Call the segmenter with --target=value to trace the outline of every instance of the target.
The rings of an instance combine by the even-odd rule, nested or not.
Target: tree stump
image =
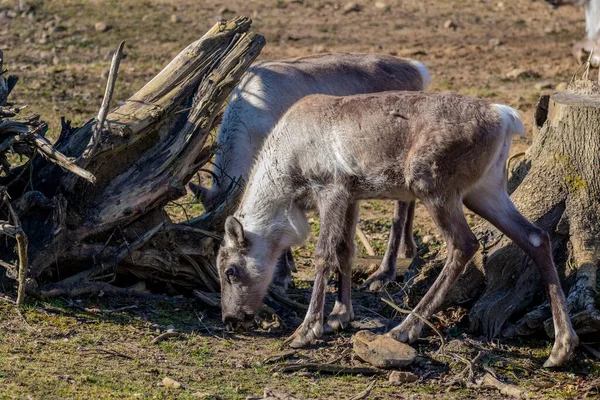
[[[252,21],[244,16],[231,21],[217,24],[199,40],[189,45],[156,76],[123,104],[107,114],[103,112],[80,128],[74,129],[64,120],[62,132],[53,146],[48,143],[36,149],[62,156],[66,161],[60,166],[41,157],[34,157],[22,166],[12,168],[0,178],[0,186],[5,188],[28,239],[29,271],[26,292],[43,296],[72,295],[101,291],[110,292],[130,291],[125,287],[139,280],[215,292],[220,288],[215,263],[215,251],[221,240],[218,229],[222,216],[219,212],[180,224],[173,224],[164,209],[167,203],[186,194],[185,184],[210,159],[212,149],[204,146],[215,121],[231,91],[265,44],[264,37],[248,31]],[[15,240],[8,238],[0,243],[0,262],[9,278],[16,279],[18,274]],[[109,101],[103,101],[102,109],[107,108]],[[68,166],[80,176],[65,170]],[[221,212],[228,212],[223,205]]]
[[[539,129],[535,134],[533,144],[524,155],[524,159],[512,170],[509,187],[514,189],[511,198],[525,217],[547,231],[551,238],[554,256],[568,301],[572,321],[578,334],[583,335],[600,332],[600,322],[597,267],[600,256],[600,85],[591,81],[577,81],[565,91],[556,93],[538,103],[535,119]],[[486,223],[476,228],[475,232],[482,244],[482,250],[468,265],[445,304],[473,304],[469,315],[472,329],[483,332],[487,337],[527,335],[545,328],[548,335],[554,336],[549,303],[544,300],[538,270],[519,248],[494,227]],[[418,271],[413,268],[409,276],[414,281],[405,299],[413,304],[430,284],[441,267],[445,254],[441,254]]]

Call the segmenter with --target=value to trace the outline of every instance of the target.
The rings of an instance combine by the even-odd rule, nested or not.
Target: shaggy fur
[[[353,236],[357,220],[358,202],[365,199],[390,199],[408,202],[419,198],[447,241],[448,257],[442,272],[414,311],[426,319],[437,309],[466,264],[478,249],[479,243],[466,222],[462,209],[463,204],[489,221],[517,243],[533,260],[538,267],[551,301],[556,332],[555,344],[546,366],[564,365],[579,342],[569,319],[565,300],[554,264],[547,234],[529,222],[517,211],[506,192],[505,165],[513,135],[525,132],[516,110],[462,95],[403,92],[384,93],[342,97],[317,95],[304,98],[289,110],[264,144],[238,210],[226,222],[226,243],[219,253],[218,264],[222,287],[223,320],[231,324],[247,322],[260,306],[273,275],[276,257],[285,247],[301,244],[308,234],[306,211],[316,207],[320,212],[321,228],[315,256],[316,274],[310,306],[304,321],[290,339],[293,348],[311,344],[322,332],[325,292],[330,273],[339,271],[338,298],[327,322],[331,329],[341,329],[354,318],[350,296],[350,273],[354,247]],[[398,340],[412,342],[419,337],[424,322],[412,314],[388,334]]]

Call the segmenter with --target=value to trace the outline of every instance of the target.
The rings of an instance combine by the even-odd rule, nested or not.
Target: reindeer
[[[217,141],[219,149],[215,157],[212,186],[210,190],[191,183],[190,188],[202,202],[207,212],[211,211],[230,194],[230,186],[235,185],[238,180],[247,180],[253,162],[263,142],[277,122],[292,105],[305,96],[312,94],[346,95],[394,90],[423,90],[429,82],[430,76],[426,67],[419,62],[386,55],[351,53],[331,53],[280,61],[260,61],[250,68],[233,93],[225,113]],[[386,281],[395,280],[396,260],[400,252],[401,257],[411,258],[417,254],[412,232],[412,224],[414,213],[414,202],[406,203],[398,202],[395,207],[388,247],[380,268],[365,281],[365,286],[377,287]],[[275,283],[286,287],[291,280],[290,269],[294,269],[291,249],[286,249],[277,264]]]
[[[439,307],[450,288],[480,245],[466,222],[462,208],[463,204],[496,226],[522,248],[536,264],[551,302],[555,332],[555,343],[545,367],[565,365],[578,343],[578,338],[571,325],[564,296],[553,260],[548,235],[523,217],[515,207],[506,191],[505,166],[513,134],[524,135],[524,128],[515,109],[452,93],[385,92],[381,93],[340,97],[316,95],[307,97],[292,106],[267,139],[259,155],[237,211],[226,219],[224,242],[217,259],[221,285],[223,321],[229,327],[249,327],[262,302],[274,272],[276,259],[284,248],[301,244],[310,232],[305,212],[316,207],[319,211],[321,227],[315,254],[316,273],[310,305],[303,322],[288,340],[291,347],[298,348],[313,342],[323,333],[324,301],[328,278],[332,272],[338,271],[337,299],[326,324],[333,330],[344,328],[354,317],[351,299],[351,268],[355,247],[353,239],[357,222],[359,201],[367,199],[390,199],[403,202],[421,200],[447,242],[448,255],[444,268],[432,286],[410,315],[386,335],[403,342],[414,342],[419,336],[424,323],[415,314],[428,318]]]
[[[580,62],[585,61],[593,51],[590,61],[592,67],[596,67],[600,66],[600,0],[543,0],[553,8],[564,6],[584,7],[586,24],[586,35],[585,39],[575,42],[572,47],[572,55]]]

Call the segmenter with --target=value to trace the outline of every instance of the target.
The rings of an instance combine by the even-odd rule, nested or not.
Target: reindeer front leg
[[[286,342],[293,348],[301,348],[313,342],[323,334],[324,305],[328,279],[332,272],[338,270],[340,274],[338,299],[332,313],[332,325],[336,328],[342,326],[353,318],[353,314],[350,296],[350,274],[352,254],[353,239],[358,209],[357,203],[350,203],[345,189],[333,191],[324,189],[322,194],[318,199],[321,227],[315,253],[316,274],[309,308],[303,322]],[[351,240],[352,245],[348,245]]]

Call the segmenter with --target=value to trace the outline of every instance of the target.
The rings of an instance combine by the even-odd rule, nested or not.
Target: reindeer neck
[[[264,149],[256,164],[236,215],[241,219],[245,230],[251,233],[278,242],[273,244],[275,248],[286,247],[304,241],[307,231],[304,213],[300,211],[295,203],[289,175],[282,168],[286,163],[270,154],[268,149]]]

